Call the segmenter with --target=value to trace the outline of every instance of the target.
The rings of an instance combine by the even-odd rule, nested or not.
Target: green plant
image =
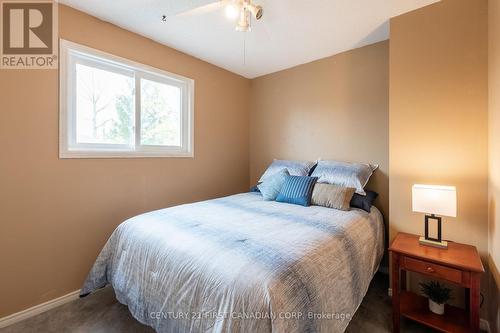
[[[445,303],[452,298],[451,295],[451,290],[438,282],[434,281],[431,281],[427,283],[420,283],[422,293],[436,303],[441,304]]]

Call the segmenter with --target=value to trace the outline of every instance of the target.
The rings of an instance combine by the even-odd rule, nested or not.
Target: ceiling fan
[[[176,14],[175,16],[180,16],[204,13],[220,9],[221,7],[225,8],[226,17],[231,20],[237,20],[235,31],[246,32],[251,31],[251,19],[260,20],[263,16],[263,7],[252,3],[252,0],[218,0],[207,4],[186,10]],[[163,21],[167,21],[167,16],[163,14]]]

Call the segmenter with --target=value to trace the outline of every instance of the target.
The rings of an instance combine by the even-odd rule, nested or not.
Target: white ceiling
[[[253,78],[387,39],[389,35],[389,18],[433,3],[440,0],[252,0],[264,7],[264,17],[259,21],[252,21],[252,31],[247,33],[238,32],[234,30],[235,23],[228,20],[225,16],[223,8],[209,11],[197,10],[185,14],[173,15],[198,6],[216,2],[211,0],[58,0],[60,2],[181,51],[248,78]],[[167,22],[161,22],[162,14],[168,15]]]

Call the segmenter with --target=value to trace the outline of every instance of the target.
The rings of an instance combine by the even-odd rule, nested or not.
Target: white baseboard
[[[23,320],[29,318],[57,307],[74,300],[78,299],[80,290],[77,290],[57,298],[32,307],[24,310],[2,318],[0,318],[0,328],[8,326]]]
[[[481,317],[480,322],[480,330],[484,331],[488,333],[491,333],[489,322],[485,319],[482,319]]]

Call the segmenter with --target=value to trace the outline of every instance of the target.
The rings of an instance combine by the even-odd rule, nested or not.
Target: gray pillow
[[[335,185],[327,184],[323,184],[317,183],[314,188],[312,195],[311,204],[314,205],[337,209],[339,210],[348,211],[350,208],[350,202],[355,192],[355,188],[345,187]]]
[[[378,168],[378,165],[374,165],[357,163],[351,163],[332,161],[319,161],[317,166],[311,176],[318,177],[318,183],[332,184],[344,187],[351,187],[356,189],[356,193],[363,195],[367,195],[364,189],[374,171]]]
[[[275,200],[282,188],[285,181],[290,174],[287,169],[283,169],[275,174],[268,177],[261,183],[257,185],[257,186],[260,191],[262,195],[264,200],[269,201]]]
[[[308,176],[311,169],[317,162],[303,161],[279,160],[275,159],[260,178],[259,182],[263,182],[266,178],[278,173],[283,170],[288,170],[290,176]]]

